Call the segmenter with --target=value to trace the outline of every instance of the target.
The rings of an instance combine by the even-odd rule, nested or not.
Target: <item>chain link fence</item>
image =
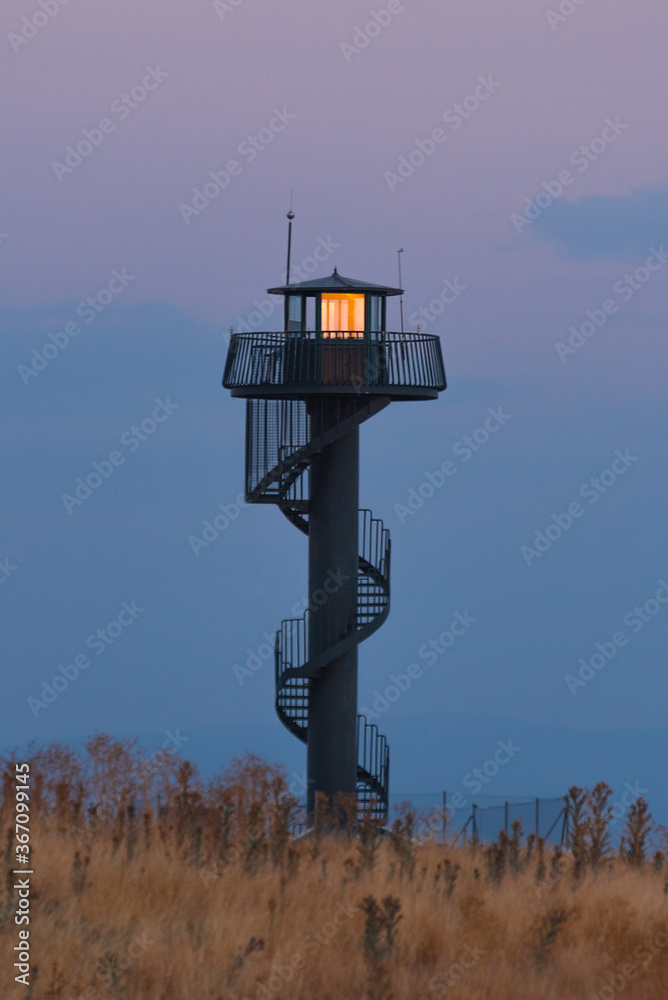
[[[439,843],[460,844],[475,842],[494,843],[502,830],[512,836],[514,821],[520,821],[523,839],[531,834],[543,838],[546,844],[552,846],[565,846],[568,832],[568,811],[563,798],[534,798],[491,796],[476,796],[476,801],[464,800],[461,793],[449,796],[447,792],[434,793],[396,793],[389,796],[388,818],[386,828],[390,830],[397,819],[403,820],[410,811],[414,817],[414,838],[418,843],[433,840]],[[292,820],[291,832],[294,836],[303,835],[308,828],[304,803]]]
[[[409,811],[415,814],[415,834],[417,839],[433,838],[439,842],[458,843],[469,843],[476,840],[489,843],[496,841],[502,830],[511,836],[514,822],[520,821],[523,837],[531,834],[543,838],[546,844],[563,846],[567,835],[567,810],[563,798],[532,798],[493,796],[477,796],[475,801],[463,800],[461,794],[448,796],[447,792],[427,794],[391,794],[388,821],[390,827],[397,818],[402,818]]]

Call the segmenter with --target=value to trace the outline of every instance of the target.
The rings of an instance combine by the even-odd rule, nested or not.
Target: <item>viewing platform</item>
[[[382,395],[398,400],[423,400],[437,398],[438,393],[446,388],[446,378],[439,336],[417,333],[402,333],[382,331],[302,331],[241,333],[232,335],[222,385],[238,397],[278,399],[303,399],[311,395]]]

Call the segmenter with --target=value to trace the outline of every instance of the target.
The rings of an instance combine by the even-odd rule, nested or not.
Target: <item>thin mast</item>
[[[286,276],[286,285],[290,284],[291,253],[292,225],[292,221],[295,217],[292,208],[292,193],[291,191],[290,205],[290,209],[287,215],[289,221],[288,234],[287,259]]]
[[[404,251],[402,247],[401,249],[397,250],[398,262],[399,288],[402,288],[401,261],[401,255]],[[400,316],[401,330],[402,336],[404,333],[404,327],[403,304],[403,293],[400,296]]]

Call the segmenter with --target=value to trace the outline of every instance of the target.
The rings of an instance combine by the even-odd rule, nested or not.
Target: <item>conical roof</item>
[[[344,277],[334,268],[332,275],[325,278],[319,278],[297,283],[267,289],[268,294],[291,294],[300,293],[308,295],[323,292],[351,292],[362,293],[366,292],[387,296],[403,294],[403,289],[371,283],[355,279]]]

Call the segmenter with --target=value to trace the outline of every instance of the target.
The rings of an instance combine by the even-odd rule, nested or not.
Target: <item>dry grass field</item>
[[[167,754],[145,761],[133,746],[99,736],[89,743],[86,759],[55,745],[30,760],[31,824],[30,985],[14,982],[18,928],[15,922],[14,762],[5,762],[1,850],[7,875],[0,903],[0,996],[43,1000],[426,1000],[451,997],[460,1000],[593,1000],[664,1000],[668,995],[668,870],[659,851],[649,855],[650,824],[641,799],[629,812],[622,853],[608,844],[605,785],[588,795],[571,789],[573,817],[570,848],[562,853],[521,837],[519,830],[491,845],[457,847],[415,840],[410,812],[396,820],[390,833],[381,835],[370,820],[347,832],[292,840],[288,827],[292,805],[281,770],[248,755],[204,788],[192,767]],[[152,808],[157,788],[162,793],[159,811]]]

